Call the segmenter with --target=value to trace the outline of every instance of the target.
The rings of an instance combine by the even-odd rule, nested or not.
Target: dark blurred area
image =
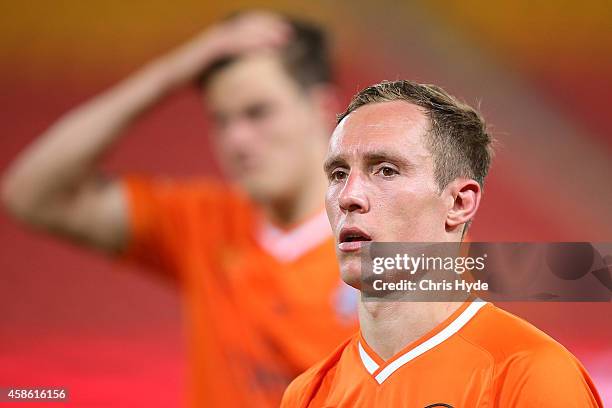
[[[3,130],[0,142],[0,171],[59,115],[109,86],[155,56],[175,46],[214,21],[242,8],[263,7],[313,19],[328,27],[334,39],[338,82],[345,105],[356,90],[384,79],[403,78],[440,85],[471,104],[479,104],[499,144],[481,207],[469,235],[472,241],[612,241],[612,125],[608,112],[612,90],[612,9],[607,2],[534,2],[438,1],[405,2],[253,2],[231,1],[216,4],[199,1],[168,2],[68,1],[3,4],[0,16],[0,112]],[[183,403],[185,368],[180,296],[177,289],[132,267],[23,228],[2,213],[0,217],[0,386],[56,385],[70,388],[72,403],[79,406],[176,406]],[[134,127],[104,164],[109,173],[139,172],[177,176],[220,175],[206,138],[206,121],[199,93],[187,88],[164,101]],[[533,323],[571,350],[586,366],[605,401],[612,401],[612,308],[610,303],[512,303],[500,305]]]

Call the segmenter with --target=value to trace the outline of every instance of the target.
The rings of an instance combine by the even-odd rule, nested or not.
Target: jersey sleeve
[[[316,368],[311,368],[294,379],[288,386],[283,395],[281,403],[281,408],[305,408],[308,406],[309,398],[308,392],[315,380]]]
[[[293,381],[289,385],[283,394],[281,403],[280,408],[289,408],[298,407],[299,405],[298,401],[299,401],[298,397],[300,393],[297,385]]]
[[[312,366],[294,379],[286,389],[282,399],[281,408],[306,408],[309,406],[317,407],[326,405],[324,401],[331,387],[333,386],[336,368],[345,350],[351,342],[355,340],[356,336],[352,336],[341,344],[325,359]]]
[[[181,279],[180,262],[190,255],[190,251],[211,251],[215,248],[200,240],[213,236],[216,243],[229,239],[230,228],[228,224],[237,210],[231,206],[233,202],[230,191],[219,183],[208,181],[178,181],[166,178],[131,175],[121,178],[128,205],[128,241],[122,255],[125,259],[149,266],[174,278]],[[199,236],[201,245],[194,246],[194,236]]]
[[[561,346],[557,345],[546,345],[516,357],[508,369],[503,386],[498,395],[499,399],[497,406],[504,407],[576,407],[603,407],[603,404],[591,379],[586,371],[575,357]]]

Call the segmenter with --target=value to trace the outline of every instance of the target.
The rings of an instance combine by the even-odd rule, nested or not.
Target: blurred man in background
[[[335,101],[324,34],[312,25],[261,12],[239,14],[208,29],[189,42],[149,64],[114,87],[65,115],[19,156],[3,179],[2,196],[5,205],[16,218],[45,230],[117,256],[146,263],[181,284],[188,314],[192,388],[191,403],[196,406],[276,406],[288,382],[355,330],[355,293],[338,279],[332,236],[322,205],[327,182],[320,170],[334,118]],[[104,177],[96,168],[101,157],[137,118],[174,89],[195,82],[200,85],[212,117],[211,139],[222,168],[234,184],[223,184],[206,180],[179,181],[143,176]]]

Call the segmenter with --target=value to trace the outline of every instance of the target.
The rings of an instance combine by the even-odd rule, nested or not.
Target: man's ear
[[[339,90],[334,84],[319,84],[311,87],[309,91],[310,97],[313,102],[322,121],[330,130],[334,128],[336,124],[336,113],[339,112],[341,106],[340,101]]]
[[[480,184],[472,179],[458,178],[453,181],[445,188],[445,192],[448,196],[450,202],[446,220],[446,230],[449,232],[455,230],[473,219],[478,209],[482,194]]]

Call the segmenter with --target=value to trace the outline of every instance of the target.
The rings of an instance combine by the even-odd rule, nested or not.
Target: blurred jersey
[[[323,211],[287,232],[265,223],[254,207],[229,187],[207,182],[175,182],[127,176],[124,181],[130,208],[131,237],[126,256],[155,267],[177,278],[183,289],[187,320],[191,377],[192,406],[255,407],[278,406],[284,389],[294,377],[322,358],[353,333],[357,327],[356,308],[359,293],[340,281],[330,227]]]
[[[425,336],[411,344],[387,361],[378,357],[359,334],[347,341],[328,358],[310,369],[291,384],[284,396],[282,406],[287,408],[318,407],[567,407],[603,407],[602,403],[592,382],[585,370],[572,354],[551,338],[528,323],[486,302],[477,301],[465,303],[446,320]]]

